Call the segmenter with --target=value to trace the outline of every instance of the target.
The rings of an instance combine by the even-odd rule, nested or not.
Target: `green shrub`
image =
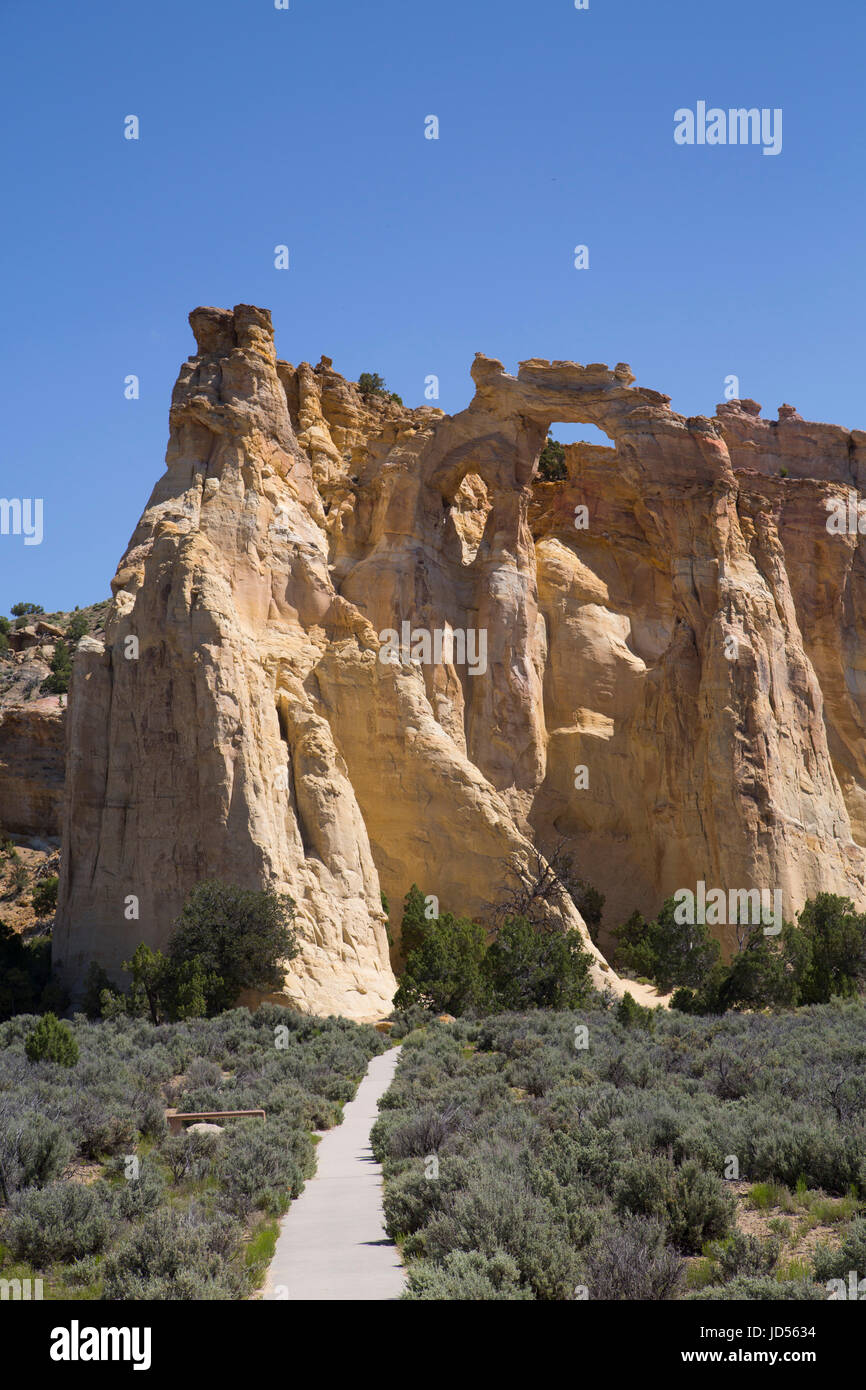
[[[43,1268],[55,1262],[77,1259],[103,1250],[111,1235],[113,1223],[110,1201],[102,1186],[59,1181],[40,1189],[29,1189],[13,1197],[2,1225],[3,1239],[17,1259],[24,1260],[36,1268]]]
[[[481,966],[486,950],[486,932],[480,924],[445,913],[426,924],[421,946],[409,954],[394,1004],[398,1010],[418,1005],[437,1011],[461,1013],[480,1004],[484,989]]]
[[[142,1095],[136,1122],[142,1138],[161,1142],[168,1131],[164,1103],[158,1095]]]
[[[777,1268],[781,1251],[781,1241],[773,1238],[762,1240],[735,1229],[725,1240],[717,1242],[710,1247],[710,1255],[723,1283],[738,1276],[761,1277],[772,1275]]]
[[[648,1007],[639,1005],[630,993],[626,992],[619,1001],[614,1012],[618,1022],[629,1028],[639,1027],[653,1032],[655,1025],[654,1011]]]
[[[866,1277],[866,1219],[856,1218],[843,1234],[839,1247],[834,1248],[824,1244],[818,1246],[813,1253],[813,1266],[815,1279],[823,1283],[830,1279],[847,1279],[850,1271],[855,1271],[860,1279]]]
[[[97,1161],[116,1154],[127,1154],[133,1151],[136,1139],[136,1127],[132,1115],[127,1111],[123,1112],[117,1107],[108,1105],[96,1095],[82,1094],[76,1097],[73,1110],[74,1122],[81,1156],[86,1159]]]
[[[154,1159],[146,1158],[140,1162],[137,1176],[126,1176],[127,1156],[121,1156],[120,1161],[115,1163],[115,1170],[120,1172],[122,1179],[116,1190],[116,1203],[119,1214],[128,1221],[137,1221],[157,1208],[163,1199],[166,1183]]]
[[[234,1121],[231,1131],[223,1135],[215,1162],[216,1172],[225,1189],[231,1209],[239,1215],[246,1215],[255,1208],[276,1216],[285,1210],[290,1199],[299,1195],[307,1178],[312,1176],[315,1166],[313,1146],[308,1134],[295,1131],[272,1118],[263,1123],[254,1121]]]
[[[185,959],[167,958],[161,953],[140,942],[131,961],[123,962],[123,969],[131,974],[132,982],[126,1002],[127,1011],[137,1016],[147,1013],[154,1025],[169,1020],[175,1021],[206,1016],[208,1009],[208,997],[215,997],[224,988],[224,980],[214,972],[209,973],[200,955]],[[104,1009],[103,991],[99,991],[100,1011]]]
[[[103,1298],[110,1300],[227,1300],[241,1298],[246,1292],[245,1280],[236,1255],[240,1232],[236,1222],[224,1216],[208,1218],[197,1206],[184,1211],[157,1211],[148,1216],[137,1230],[105,1259]]]
[[[459,1129],[461,1122],[461,1113],[459,1107],[449,1106],[441,1111],[433,1107],[426,1107],[422,1110],[414,1113],[403,1123],[392,1129],[388,1137],[387,1146],[389,1154],[394,1158],[425,1156],[439,1151],[453,1133]]]
[[[636,912],[616,935],[618,942],[617,957],[624,966],[652,979],[664,993],[678,986],[699,990],[719,961],[720,946],[712,937],[705,923],[677,922],[678,908],[672,897],[664,903],[656,919],[648,924]]]
[[[698,1013],[703,1012],[699,1006],[700,998],[697,992],[680,985],[672,993],[669,1007],[673,1010],[685,1013]]]
[[[721,1013],[728,1009],[788,1008],[795,1005],[828,1003],[833,997],[854,997],[866,980],[866,914],[857,913],[849,899],[822,892],[803,906],[796,924],[785,923],[780,937],[767,938],[761,925],[749,929],[728,968],[713,960],[700,979],[681,979],[681,984],[694,988],[678,991],[672,1002],[675,1008],[690,1013]],[[639,927],[634,917],[621,932],[620,958],[627,967],[641,962],[651,976],[663,985],[666,971],[659,942],[671,945],[675,937],[667,928],[659,935],[668,904],[656,923]],[[680,978],[667,969],[670,979]]]
[[[375,395],[384,396],[388,394],[386,383],[379,373],[364,372],[360,374],[358,381],[359,392],[365,399]]]
[[[430,1023],[435,1017],[434,1011],[419,1004],[414,1004],[402,1009],[395,1009],[390,1016],[393,1026],[389,1035],[392,1040],[401,1041],[414,1031]]]
[[[450,1197],[443,1212],[433,1217],[424,1230],[424,1249],[433,1260],[444,1260],[450,1250],[478,1252],[490,1259],[500,1252],[509,1254],[519,1270],[521,1281],[529,1286],[536,1298],[545,1300],[569,1298],[577,1281],[577,1256],[555,1208],[531,1190],[524,1177],[499,1165],[483,1168],[469,1188],[458,1191]]]
[[[597,945],[602,922],[605,896],[585,880],[575,879],[570,886],[571,895],[586,925],[591,941]]]
[[[833,996],[852,996],[866,979],[866,914],[856,913],[850,900],[833,894],[819,893],[814,900],[807,901],[799,914],[796,926],[787,925],[783,932],[786,955],[792,967],[796,984],[798,1002],[808,1004],[828,1002]]]
[[[103,968],[97,962],[91,961],[85,980],[82,1004],[82,1009],[88,1019],[95,1020],[102,1016],[102,1003],[101,998],[103,991],[112,991],[112,982]]]
[[[671,1242],[686,1253],[699,1253],[707,1240],[723,1238],[730,1229],[735,1205],[733,1198],[714,1174],[704,1171],[696,1162],[689,1160],[676,1171],[666,1215],[666,1224]]]
[[[657,957],[650,933],[650,926],[639,911],[634,911],[626,921],[614,934],[616,943],[615,958],[617,965],[644,978],[654,979]]]
[[[449,1157],[447,1162],[440,1162],[439,1178],[428,1178],[424,1162],[417,1162],[393,1174],[386,1187],[383,1200],[386,1229],[392,1239],[399,1240],[412,1235],[426,1225],[433,1216],[442,1212],[453,1194],[470,1183],[473,1170],[464,1159]]]
[[[651,1155],[641,1154],[622,1164],[615,1200],[618,1211],[651,1218],[664,1218],[672,1202],[674,1175],[673,1165],[669,1160]]]
[[[102,1262],[100,1256],[88,1256],[75,1261],[63,1270],[63,1278],[66,1285],[74,1289],[85,1289],[89,1286],[97,1286],[101,1280]]]
[[[40,690],[44,693],[67,694],[72,676],[72,653],[66,642],[62,639],[58,639],[55,644],[53,655],[50,664],[50,674],[41,682]]]
[[[448,1253],[440,1265],[421,1260],[412,1264],[403,1298],[409,1300],[487,1301],[523,1301],[533,1299],[532,1291],[520,1283],[520,1271],[511,1256],[500,1250],[488,1256],[479,1253],[456,1250]]]
[[[577,931],[564,931],[534,925],[525,917],[505,918],[485,956],[481,969],[482,991],[491,1009],[522,1010],[534,1008],[575,1008],[585,1001],[591,990],[590,958]]]
[[[59,1123],[36,1111],[24,1110],[14,1115],[0,1116],[0,1200],[8,1202],[14,1192],[27,1187],[42,1187],[62,1174],[73,1154],[73,1144]]]
[[[208,1014],[232,1007],[243,990],[251,989],[267,993],[280,989],[284,981],[285,964],[298,954],[298,946],[292,926],[294,907],[289,898],[279,895],[270,888],[258,891],[212,881],[198,883],[188,896],[170,941],[168,955],[175,967],[196,963],[210,980],[204,991]]]
[[[538,467],[538,476],[545,481],[557,481],[567,478],[567,469],[565,461],[565,450],[563,444],[548,436],[539,458]]]
[[[521,915],[504,915],[489,946],[483,925],[445,913],[428,920],[424,895],[413,885],[405,900],[401,938],[406,955],[406,965],[394,1003],[398,1016],[414,1009],[420,1021],[424,1011],[460,1014],[477,1009],[500,1010],[577,1007],[591,993],[590,958],[578,931],[563,931]]]
[[[59,880],[57,875],[51,875],[39,881],[33,891],[31,901],[34,910],[39,917],[53,915],[57,907],[58,887]]]
[[[14,896],[22,890],[27,885],[28,877],[26,866],[20,862],[13,862],[9,877],[10,879],[10,893],[6,896]]]
[[[211,1132],[186,1130],[179,1134],[168,1136],[160,1147],[160,1158],[167,1166],[175,1183],[189,1179],[196,1180],[202,1178],[210,1170],[221,1136]]]
[[[664,1226],[658,1221],[635,1219],[603,1230],[589,1249],[579,1281],[587,1290],[590,1299],[612,1301],[658,1301],[674,1298],[680,1288],[685,1267],[684,1261],[678,1253],[665,1244]]]
[[[433,918],[428,916],[427,899],[413,882],[404,900],[404,906],[401,924],[400,945],[404,959],[422,947],[429,922]]]
[[[796,1001],[797,987],[794,973],[789,969],[777,939],[766,937],[762,926],[757,926],[748,934],[739,952],[733,959],[718,989],[719,1009],[732,1008],[788,1007]]]
[[[25,1045],[25,1052],[31,1063],[48,1060],[67,1067],[72,1067],[78,1062],[79,1050],[71,1029],[59,1021],[54,1014],[49,1012],[42,1017],[28,1036]]]
[[[43,937],[25,943],[11,928],[0,922],[0,1021],[20,1014],[36,1012],[42,1005],[50,977],[50,941]]]

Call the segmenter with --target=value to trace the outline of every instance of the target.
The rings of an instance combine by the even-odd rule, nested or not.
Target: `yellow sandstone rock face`
[[[53,839],[59,835],[63,800],[64,768],[64,711],[57,696],[48,696],[0,709],[0,834]]]
[[[856,623],[866,592],[859,538],[828,533],[824,501],[854,485],[866,459],[866,436],[801,421],[789,408],[771,425],[744,402],[720,407],[716,420],[680,418],[659,393],[633,387],[629,369],[532,360],[510,377],[496,360],[476,357],[474,400],[456,417],[361,394],[323,359],[316,368],[277,361],[269,313],[243,304],[230,311],[203,307],[189,316],[199,351],[183,365],[172,399],[167,464],[118,568],[104,649],[91,640],[78,652],[70,697],[63,869],[53,955],[68,985],[78,990],[92,959],[116,974],[140,940],[163,946],[188,888],[205,876],[286,891],[295,901],[303,951],[287,973],[284,997],[314,1010],[370,1019],[388,1011],[394,988],[381,892],[397,910],[413,881],[454,913],[482,913],[505,885],[508,865],[565,842],[577,870],[607,896],[606,928],[703,878],[709,887],[782,889],[787,914],[822,887],[864,901],[866,810],[866,679]],[[552,421],[592,422],[609,435],[612,447],[569,446],[566,481],[540,484],[534,471]],[[592,943],[597,983],[623,987]],[[402,660],[388,656],[389,630],[411,647]],[[569,924],[586,930],[570,903],[557,910]]]

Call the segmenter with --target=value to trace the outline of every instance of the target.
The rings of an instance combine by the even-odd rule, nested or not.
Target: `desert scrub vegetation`
[[[729,1014],[713,1019],[656,1010],[648,1022],[599,1001],[579,1011],[537,1011],[442,1023],[415,1012],[407,1022],[400,1064],[373,1131],[374,1154],[384,1164],[386,1225],[408,1264],[408,1299],[827,1299],[826,1273],[862,1253],[866,1188],[866,1093],[863,1003],[847,1000],[778,1015]],[[738,1227],[752,1184],[769,1223],[750,1235]],[[790,1190],[792,1217],[769,1217],[771,1200]],[[811,1247],[796,1244],[807,1231],[815,1238]]]
[[[263,1279],[276,1234],[276,1221],[315,1170],[313,1131],[339,1123],[342,1104],[351,1098],[372,1057],[387,1046],[375,1029],[335,1018],[318,1019],[268,1004],[253,1012],[237,1008],[214,1017],[159,1024],[126,1015],[96,1022],[79,1015],[66,1025],[46,1017],[18,1016],[0,1025],[0,1277],[43,1276],[47,1296],[80,1299],[233,1299],[248,1296]],[[191,1130],[171,1136],[166,1125],[166,1108],[186,1111],[265,1108],[267,1120],[228,1120],[220,1133]]]
[[[861,996],[866,986],[866,914],[856,912],[850,899],[824,892],[805,902],[794,923],[783,922],[778,936],[766,935],[763,925],[737,926],[738,950],[728,964],[722,962],[719,944],[713,938],[706,922],[689,922],[682,906],[668,898],[654,920],[647,923],[638,911],[615,933],[617,944],[614,960],[618,968],[654,982],[663,993],[673,990],[672,1008],[693,1014],[714,1015],[730,1010],[777,1009],[829,1002],[832,998]]]
[[[62,1009],[65,1004],[63,993],[51,982],[51,953],[50,938],[42,936],[27,941],[0,919],[0,1022],[19,1014],[53,1006]],[[0,851],[0,872],[2,872],[2,851]]]
[[[400,940],[405,961],[394,1003],[399,1014],[413,1009],[468,1014],[535,1008],[576,1008],[592,994],[591,959],[578,930],[562,930],[544,917],[548,902],[569,894],[585,913],[585,921],[597,926],[605,898],[571,872],[570,863],[557,850],[549,863],[538,853],[529,871],[513,865],[510,873],[515,882],[490,908],[486,922],[457,917],[448,912],[431,911],[435,899],[425,897],[414,883],[405,897]]]
[[[565,450],[563,444],[548,435],[540,455],[537,468],[537,477],[545,482],[564,480],[567,476],[567,468],[565,460]]]
[[[114,986],[98,962],[92,962],[86,980],[83,1007],[88,1018],[149,1017],[153,1025],[215,1015],[231,1008],[245,990],[276,991],[283,983],[286,962],[297,956],[298,946],[293,926],[294,904],[289,898],[270,889],[254,890],[212,879],[197,883],[187,897],[172,932],[166,955],[142,942],[122,968],[131,976],[131,985],[126,991]]]

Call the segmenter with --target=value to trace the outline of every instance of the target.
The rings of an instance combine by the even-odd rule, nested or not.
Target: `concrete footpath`
[[[396,1247],[387,1238],[383,1222],[381,1166],[373,1159],[368,1135],[378,1115],[377,1101],[391,1084],[400,1050],[396,1047],[372,1060],[353,1100],[345,1105],[342,1124],[326,1132],[317,1147],[317,1171],[281,1222],[281,1228],[263,1294],[265,1300],[387,1300],[399,1298],[404,1286],[404,1274]]]

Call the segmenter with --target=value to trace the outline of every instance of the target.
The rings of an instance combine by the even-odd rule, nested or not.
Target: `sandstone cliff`
[[[62,812],[65,755],[64,722],[65,711],[59,697],[49,696],[10,707],[0,713],[0,829],[3,833],[49,840],[59,838]]]
[[[0,834],[15,836],[18,840],[59,843],[64,792],[66,695],[44,693],[41,685],[50,672],[57,641],[62,639],[72,648],[84,631],[102,637],[103,614],[108,605],[105,601],[85,609],[46,615],[40,613],[18,617],[0,646]]]
[[[380,893],[396,907],[413,881],[454,912],[482,912],[502,887],[507,865],[564,840],[578,870],[608,896],[607,926],[702,878],[709,886],[782,889],[788,913],[822,886],[864,901],[866,810],[866,686],[856,620],[866,588],[859,538],[827,533],[824,500],[856,485],[866,460],[866,435],[804,422],[787,407],[770,423],[750,401],[720,406],[717,418],[683,419],[658,392],[633,387],[629,368],[529,360],[515,377],[479,354],[472,403],[456,416],[363,395],[324,359],[316,368],[277,360],[268,312],[243,304],[232,311],[198,308],[190,317],[198,352],[183,365],[172,399],[167,463],[116,573],[104,641],[81,642],[70,699],[62,880],[53,955],[67,983],[77,989],[92,958],[116,973],[141,938],[162,945],[186,890],[210,874],[254,886],[269,881],[295,898],[304,947],[287,980],[286,995],[314,1009],[368,1018],[388,1009],[394,987]],[[536,465],[551,422],[595,423],[611,438],[611,449],[571,445],[564,482],[538,483]],[[406,624],[445,643],[438,662],[419,643],[386,661],[387,633]],[[621,984],[594,948],[597,981]]]

